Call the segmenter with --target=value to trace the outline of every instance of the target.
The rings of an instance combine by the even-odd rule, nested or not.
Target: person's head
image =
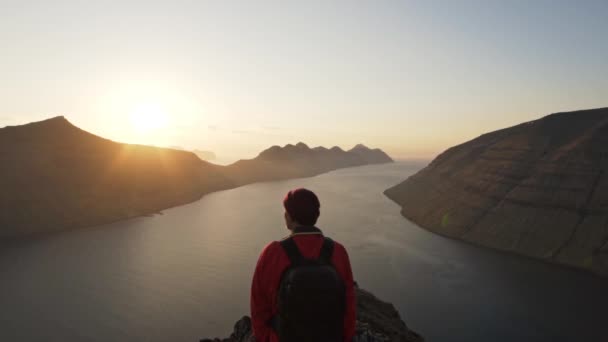
[[[288,192],[283,201],[285,212],[284,216],[287,228],[291,230],[299,226],[313,226],[315,225],[320,214],[320,202],[316,195],[311,191],[303,188],[299,188]]]

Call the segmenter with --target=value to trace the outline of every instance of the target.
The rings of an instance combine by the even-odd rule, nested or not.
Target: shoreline
[[[163,215],[163,211],[175,208],[196,202],[200,200],[207,195],[223,191],[236,189],[244,186],[261,183],[266,183],[290,180],[310,178],[329,173],[334,171],[374,165],[390,164],[395,162],[386,162],[384,163],[374,163],[352,166],[342,167],[301,177],[296,177],[262,181],[258,181],[242,184],[238,184],[232,187],[220,188],[207,192],[203,193],[199,196],[193,199],[189,199],[167,207],[159,208],[113,219],[93,224],[73,227],[62,228],[41,232],[36,232],[28,233],[12,236],[0,236],[0,246],[6,243],[24,241],[34,239],[44,239],[58,234],[81,230],[89,230],[116,223],[139,218],[152,217],[156,215]]]
[[[405,214],[402,206],[392,198],[384,190],[383,194],[389,199],[400,207],[400,215],[407,220],[412,223],[417,227],[426,231],[451,240],[461,242],[466,244],[472,246],[502,254],[522,258],[531,261],[540,262],[547,265],[557,266],[564,269],[578,273],[592,276],[599,279],[608,280],[608,274],[603,274],[590,269],[588,269],[569,264],[559,262],[552,259],[547,259],[524,254],[509,250],[495,248],[471,241],[462,239],[444,234],[439,231],[436,231],[423,226],[410,217]]]

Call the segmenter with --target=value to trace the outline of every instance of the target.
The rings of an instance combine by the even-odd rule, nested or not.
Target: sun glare
[[[161,106],[157,104],[141,104],[134,108],[130,115],[130,120],[133,127],[138,131],[144,133],[158,130],[165,127],[169,121],[169,116]]]

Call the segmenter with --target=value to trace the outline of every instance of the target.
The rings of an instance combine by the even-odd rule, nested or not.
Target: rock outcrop
[[[552,114],[541,119],[483,135],[473,140],[445,151],[425,168],[400,184],[385,191],[386,195],[402,206],[402,214],[421,226],[438,233],[477,244],[588,270],[603,275],[608,274],[608,108]]]
[[[274,147],[262,152],[259,157],[226,166],[215,165],[202,160],[195,153],[182,150],[118,143],[93,135],[74,126],[63,117],[55,118],[20,126],[0,128],[0,238],[92,226],[152,213],[171,207],[191,202],[210,192],[227,189],[254,182],[310,176],[343,167],[391,161],[387,155],[385,160],[380,159],[378,150],[358,149],[357,153],[311,150],[305,144],[289,145],[284,148]]]
[[[421,342],[425,340],[422,337],[408,328],[393,305],[380,300],[370,293],[361,289],[357,289],[357,319],[356,334],[354,342]],[[204,339],[200,342],[254,342],[255,340],[252,334],[250,317],[245,316],[236,322],[233,332],[229,338],[219,339]]]

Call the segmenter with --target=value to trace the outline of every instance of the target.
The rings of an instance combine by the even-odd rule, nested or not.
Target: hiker
[[[264,248],[257,263],[251,289],[251,313],[254,335],[257,342],[312,342],[332,342],[351,341],[355,333],[356,311],[353,276],[348,255],[343,246],[327,237],[315,225],[320,214],[320,203],[317,197],[312,191],[305,189],[297,189],[288,192],[283,201],[285,223],[291,234],[281,241],[273,241]]]

